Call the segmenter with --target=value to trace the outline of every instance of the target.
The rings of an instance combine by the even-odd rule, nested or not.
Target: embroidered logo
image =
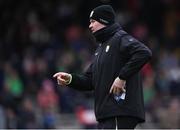
[[[104,51],[108,52],[110,47],[108,44],[106,47],[106,50]]]
[[[90,16],[91,18],[93,15],[94,11],[91,11]]]

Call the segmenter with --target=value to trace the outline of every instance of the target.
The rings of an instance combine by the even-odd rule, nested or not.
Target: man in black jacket
[[[62,72],[58,72],[53,76],[57,78],[58,84],[63,86],[67,86],[83,91],[90,90],[94,90],[95,98],[95,112],[96,118],[98,122],[98,128],[104,129],[109,128],[109,129],[126,128],[135,128],[138,123],[145,121],[145,112],[144,108],[142,88],[142,84],[140,76],[140,71],[143,66],[150,60],[152,54],[150,50],[143,44],[125,32],[115,21],[115,15],[114,11],[110,5],[101,5],[92,10],[90,17],[90,23],[89,27],[96,39],[96,40],[100,44],[95,53],[95,57],[92,63],[84,74],[71,74]]]

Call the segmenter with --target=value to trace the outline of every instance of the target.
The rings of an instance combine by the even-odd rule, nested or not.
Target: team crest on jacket
[[[110,47],[108,44],[106,47],[106,50],[104,51],[108,52]]]

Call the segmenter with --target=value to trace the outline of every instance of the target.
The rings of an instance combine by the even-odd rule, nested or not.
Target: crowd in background
[[[112,0],[114,1],[106,0],[97,1],[87,0],[1,0],[0,3],[0,118],[0,128],[58,128],[58,122],[57,115],[70,114],[74,114],[80,124],[80,128],[94,128],[95,121],[92,115],[93,105],[93,92],[88,92],[82,93],[67,87],[59,87],[53,78],[53,74],[59,71],[82,73],[87,67],[91,61],[95,50],[97,46],[88,28],[90,10],[101,4],[111,4],[115,10],[117,15],[116,21],[129,33],[147,45],[153,51],[153,59],[142,69],[145,109],[146,107],[146,123],[142,124],[139,128],[180,128],[180,44],[178,43],[180,40],[180,11],[178,7],[180,3],[178,0]],[[81,115],[83,112],[87,112],[89,121]]]

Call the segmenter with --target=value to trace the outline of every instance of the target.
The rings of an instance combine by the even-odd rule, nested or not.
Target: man
[[[99,45],[95,53],[95,57],[92,63],[84,74],[72,74],[61,72],[56,73],[54,76],[57,80],[60,85],[69,87],[83,91],[90,90],[94,90],[95,98],[95,113],[98,123],[98,128],[102,129],[129,128],[127,129],[135,128],[137,124],[145,121],[144,107],[143,100],[142,85],[140,77],[140,69],[148,62],[152,55],[150,50],[143,44],[125,32],[115,21],[115,13],[113,9],[110,5],[101,5],[92,10],[90,17],[90,23],[89,27],[96,39]]]

